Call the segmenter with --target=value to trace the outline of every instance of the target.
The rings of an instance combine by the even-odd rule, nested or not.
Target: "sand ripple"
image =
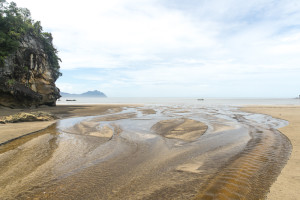
[[[289,140],[274,128],[281,121],[262,115],[254,115],[226,107],[160,106],[146,106],[138,108],[126,108],[118,113],[104,114],[100,116],[66,119],[43,131],[0,146],[0,189],[1,199],[261,199],[265,197],[270,186],[276,178],[289,157],[291,146]]]

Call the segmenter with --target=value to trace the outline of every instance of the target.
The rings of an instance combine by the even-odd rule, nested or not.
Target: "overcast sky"
[[[56,83],[63,92],[80,93],[90,90],[99,90],[111,97],[294,97],[300,94],[300,0],[294,0],[184,0],[43,0],[14,0],[19,7],[25,7],[31,10],[32,19],[41,21],[44,31],[52,32],[54,39],[54,44],[59,51],[59,55],[62,59],[61,68],[63,75]]]

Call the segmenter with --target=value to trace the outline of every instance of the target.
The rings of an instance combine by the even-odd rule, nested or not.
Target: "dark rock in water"
[[[56,100],[60,97],[59,90],[54,83],[58,77],[57,72],[51,65],[50,59],[46,53],[42,42],[33,36],[27,34],[22,40],[19,48],[13,53],[6,57],[2,66],[0,66],[0,105],[13,108],[38,106],[43,105],[55,106]]]
[[[90,91],[80,94],[73,94],[61,92],[60,95],[63,97],[107,97],[104,93],[97,90],[93,90],[95,91]]]

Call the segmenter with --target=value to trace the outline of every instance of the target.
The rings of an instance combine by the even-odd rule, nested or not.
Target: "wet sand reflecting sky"
[[[274,128],[286,125],[287,122],[263,115],[241,112],[232,107],[222,106],[211,107],[189,106],[164,106],[150,105],[136,108],[126,108],[121,112],[92,117],[85,117],[66,119],[60,121],[53,126],[39,133],[21,138],[0,147],[0,193],[2,199],[114,199],[255,199],[264,198],[270,186],[276,179],[288,158],[292,147],[288,139]]]

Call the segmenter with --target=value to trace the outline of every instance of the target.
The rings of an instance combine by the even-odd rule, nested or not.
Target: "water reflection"
[[[65,119],[43,131],[30,135],[0,146],[0,191],[2,199],[126,199],[258,199],[263,198],[271,184],[276,178],[289,156],[291,148],[289,140],[273,128],[283,126],[286,122],[261,115],[240,112],[231,107],[167,106],[158,106],[152,105],[139,108],[128,108],[119,113],[92,117]],[[174,135],[192,133],[192,139],[187,140],[163,136],[162,130]],[[201,127],[203,121],[207,129],[204,134],[188,127]]]

